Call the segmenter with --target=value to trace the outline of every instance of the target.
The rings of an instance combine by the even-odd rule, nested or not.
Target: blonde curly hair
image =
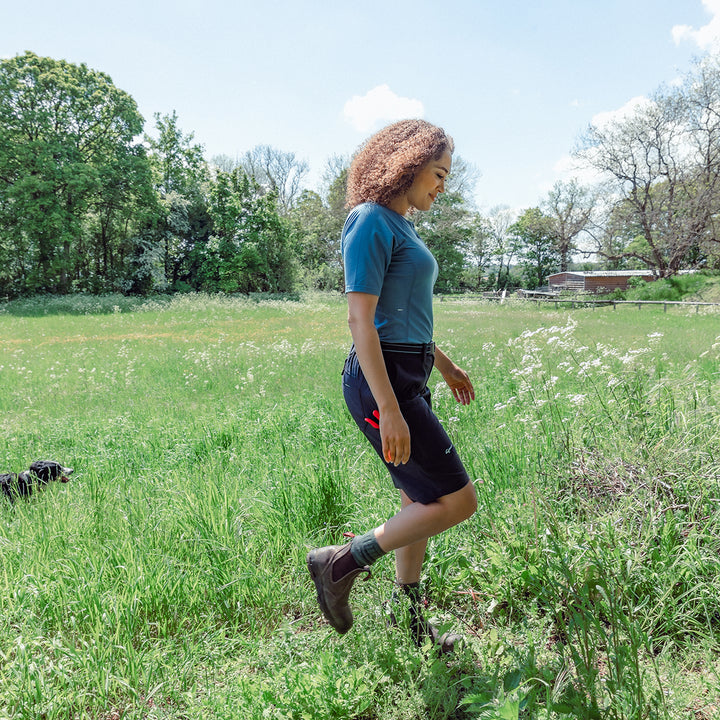
[[[346,197],[346,205],[349,210],[362,202],[374,202],[384,206],[410,188],[418,171],[431,161],[439,159],[446,151],[452,154],[454,150],[454,140],[441,128],[418,118],[396,122],[382,129],[363,143],[353,157],[348,173]]]

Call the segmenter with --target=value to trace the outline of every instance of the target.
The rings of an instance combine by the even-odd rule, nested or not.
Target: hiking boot
[[[316,587],[318,603],[325,617],[331,626],[340,634],[345,634],[353,625],[353,615],[348,603],[348,598],[353,584],[358,575],[362,573],[367,573],[365,580],[370,577],[370,571],[368,566],[352,570],[341,577],[336,582],[332,578],[332,570],[335,562],[350,552],[350,544],[339,546],[329,546],[313,550],[307,556],[307,563],[309,571]]]
[[[425,626],[424,631],[427,638],[428,636],[440,654],[449,654],[454,653],[455,649],[463,640],[463,636],[459,634],[448,631],[441,634],[437,628],[429,622],[425,620]]]
[[[419,607],[419,594],[414,604],[410,604],[408,611],[408,629],[412,640],[417,647],[422,648],[428,638],[440,654],[449,654],[454,652],[456,647],[464,639],[462,635],[451,632],[441,633],[433,624],[426,620]],[[388,626],[400,626],[392,606],[398,607],[399,599],[396,592],[387,604],[388,614]],[[412,597],[414,593],[405,591],[408,597]]]

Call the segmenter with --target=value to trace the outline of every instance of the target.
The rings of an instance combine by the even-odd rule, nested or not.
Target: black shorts
[[[353,347],[345,362],[342,376],[344,397],[353,419],[386,465],[396,487],[403,490],[411,500],[427,504],[464,487],[470,479],[452,442],[431,408],[431,394],[426,384],[434,364],[434,355],[430,352],[415,354],[382,351],[389,378],[404,418],[409,427],[411,440],[411,453],[408,463],[396,466],[384,461],[379,430],[371,426],[364,418],[374,418],[372,414],[377,406],[360,366]]]

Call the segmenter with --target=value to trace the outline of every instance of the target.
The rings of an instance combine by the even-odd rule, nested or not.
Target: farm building
[[[623,290],[627,289],[629,279],[637,277],[649,282],[656,279],[650,270],[622,270],[620,271],[590,271],[586,272],[576,271],[569,271],[553,274],[548,277],[548,284],[550,292],[555,292],[563,290],[571,290],[581,292],[599,293],[610,292],[617,289]]]

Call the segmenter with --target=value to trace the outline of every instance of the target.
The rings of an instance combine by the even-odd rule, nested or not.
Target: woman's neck
[[[410,208],[410,204],[407,199],[405,195],[401,195],[392,199],[387,205],[388,208],[399,214],[404,217],[406,216]]]

